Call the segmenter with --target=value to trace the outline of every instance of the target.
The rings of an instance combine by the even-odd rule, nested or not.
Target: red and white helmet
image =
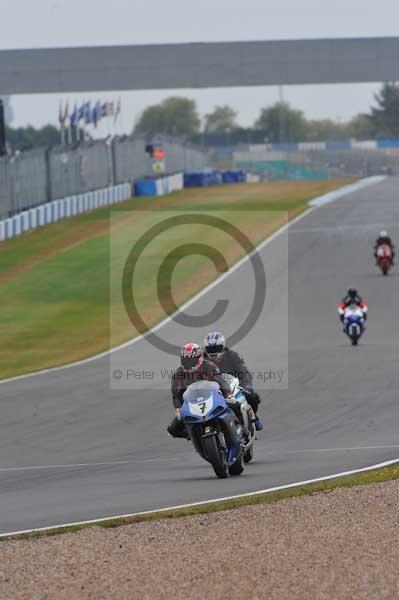
[[[181,352],[181,365],[184,371],[191,372],[198,370],[202,364],[203,360],[203,353],[202,349],[198,344],[194,343],[188,343],[182,347]]]

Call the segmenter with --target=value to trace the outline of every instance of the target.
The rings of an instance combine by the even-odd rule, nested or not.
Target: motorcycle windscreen
[[[201,401],[213,395],[213,393],[219,391],[219,386],[216,382],[208,381],[199,381],[191,384],[187,389],[183,395],[183,399],[188,402],[196,402]]]
[[[182,412],[183,419],[189,413],[190,415],[204,419],[215,409],[218,404],[218,401],[224,403],[224,399],[220,392],[219,386],[215,382],[205,381],[192,383],[183,395],[184,402]]]

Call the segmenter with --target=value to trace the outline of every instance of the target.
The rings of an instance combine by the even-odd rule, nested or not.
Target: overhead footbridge
[[[399,37],[353,38],[235,42],[114,46],[1,50],[0,54],[0,95],[13,94],[159,89],[236,87],[276,85],[377,82],[399,80]]]

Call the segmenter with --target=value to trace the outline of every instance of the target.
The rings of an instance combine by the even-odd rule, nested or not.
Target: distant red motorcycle
[[[392,268],[393,260],[392,248],[387,244],[381,244],[377,249],[376,253],[377,263],[378,266],[381,270],[384,276],[388,275],[390,269]]]

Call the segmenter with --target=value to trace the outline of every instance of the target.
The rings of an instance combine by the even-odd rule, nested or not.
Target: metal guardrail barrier
[[[132,183],[136,178],[152,175],[153,161],[145,154],[146,142],[145,138],[128,136],[107,141],[85,142],[72,147],[62,146],[44,149],[27,150],[14,155],[0,158],[0,217],[6,218],[41,204],[70,196],[84,193],[123,183]],[[208,165],[208,154],[202,149],[181,140],[158,136],[157,141],[165,150],[165,172],[170,173],[187,170],[199,169]]]

